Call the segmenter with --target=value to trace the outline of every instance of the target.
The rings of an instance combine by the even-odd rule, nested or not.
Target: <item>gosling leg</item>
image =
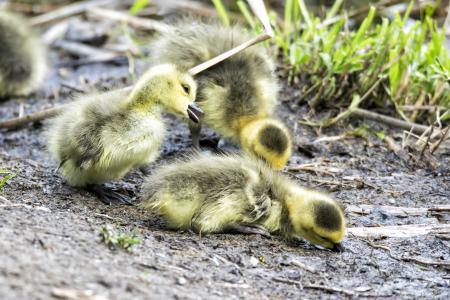
[[[125,195],[115,191],[108,189],[107,190],[104,186],[98,185],[88,185],[86,188],[87,191],[95,195],[99,200],[108,205],[134,205],[131,201],[131,198]]]
[[[202,124],[200,122],[198,123],[194,123],[193,121],[189,120],[188,124],[190,129],[191,137],[193,145],[196,150],[200,150],[200,136]]]

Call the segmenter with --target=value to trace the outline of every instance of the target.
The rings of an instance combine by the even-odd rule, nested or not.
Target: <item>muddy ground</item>
[[[0,200],[0,299],[201,299],[237,298],[248,299],[317,299],[336,299],[358,297],[409,299],[413,298],[450,299],[450,272],[448,267],[429,265],[400,259],[405,256],[441,262],[450,262],[450,243],[448,234],[431,234],[403,239],[366,240],[349,236],[344,240],[345,252],[335,253],[318,249],[302,241],[288,244],[279,237],[268,238],[256,235],[222,234],[201,236],[191,233],[165,230],[164,222],[157,217],[131,206],[106,206],[88,193],[67,186],[55,171],[56,166],[46,151],[43,133],[46,121],[17,130],[0,132],[0,169],[8,169],[17,174],[5,187]],[[288,123],[295,137],[295,151],[288,168],[315,162],[315,171],[288,172],[302,185],[328,192],[346,206],[364,204],[417,207],[449,204],[450,190],[449,150],[444,146],[434,156],[433,165],[412,163],[388,149],[386,143],[372,136],[367,139],[348,137],[336,141],[313,143],[315,139],[343,134],[351,124],[355,128],[364,122],[356,119],[328,130],[319,131],[297,124],[307,112],[306,104],[296,105],[298,88],[288,86],[284,78],[279,116]],[[8,100],[0,104],[0,120],[16,116],[22,108],[27,113],[71,100],[72,90],[60,84],[81,88],[123,86],[132,83],[127,64],[96,63],[73,68],[54,68],[42,90],[29,97]],[[349,227],[436,223],[448,221],[448,216],[398,217],[376,208],[371,214],[348,213]],[[191,148],[186,124],[168,116],[169,133],[160,158],[151,167],[167,163]],[[118,232],[136,232],[142,242],[130,252],[120,249],[113,250],[102,242],[99,233],[105,224]],[[138,171],[133,171],[122,180],[111,185],[136,195],[144,176]],[[365,121],[375,130],[382,130],[388,135],[401,138],[401,132]],[[71,58],[52,49],[52,61],[55,66]],[[137,59],[138,73],[145,67],[145,61]],[[207,131],[202,138],[215,139],[214,133]]]

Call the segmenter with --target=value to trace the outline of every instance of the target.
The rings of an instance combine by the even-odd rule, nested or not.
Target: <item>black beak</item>
[[[344,252],[345,248],[343,247],[341,243],[336,243],[338,244],[334,244],[333,247],[332,249],[331,247],[331,251],[336,252]]]
[[[203,119],[204,113],[195,103],[194,101],[193,103],[188,106],[187,112],[189,117],[193,122],[198,123]]]

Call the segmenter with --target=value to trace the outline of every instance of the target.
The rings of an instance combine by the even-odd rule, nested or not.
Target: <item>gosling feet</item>
[[[248,234],[257,234],[263,236],[267,238],[271,238],[271,234],[266,230],[263,228],[245,225],[237,224],[233,224],[228,226],[228,229],[230,232]]]
[[[105,186],[99,185],[88,185],[86,188],[87,191],[95,195],[99,200],[108,205],[134,205],[132,201],[132,198],[127,195],[126,195],[115,190],[106,188]]]

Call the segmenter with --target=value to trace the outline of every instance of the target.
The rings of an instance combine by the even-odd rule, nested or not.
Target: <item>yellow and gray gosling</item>
[[[59,170],[66,182],[71,186],[82,187],[91,184],[99,184],[104,182],[121,178],[132,168],[142,166],[155,160],[159,154],[159,149],[164,139],[166,130],[161,114],[163,111],[195,119],[197,112],[193,104],[196,93],[196,84],[191,76],[178,70],[174,65],[162,64],[151,68],[140,79],[131,92],[121,90],[100,94],[81,96],[79,100],[68,105],[61,114],[52,120],[47,133],[48,139],[48,149],[59,165]]]
[[[277,102],[278,86],[273,62],[262,46],[254,46],[208,69],[196,76],[199,88],[196,102],[205,113],[204,123],[224,137],[241,146],[244,150],[266,160],[274,169],[282,169],[286,164],[291,154],[291,137],[285,125],[273,117]],[[212,22],[204,23],[188,19],[177,24],[174,30],[164,34],[155,40],[152,46],[152,56],[155,62],[171,62],[186,70],[218,55],[250,39],[252,36],[244,32],[243,28],[237,26],[225,27]],[[189,123],[194,145],[199,148],[199,136],[201,128],[198,124]]]
[[[4,98],[10,96],[16,96],[25,95],[39,88],[44,78],[47,67],[46,49],[40,41],[39,38],[28,24],[26,19],[16,14],[9,12],[0,10],[0,98]]]
[[[297,237],[303,238],[316,245],[338,251],[346,230],[346,221],[343,211],[337,202],[326,195],[315,191],[304,189],[281,173],[275,171],[259,160],[243,156],[220,156],[200,155],[187,160],[173,163],[155,170],[152,176],[147,177],[143,186],[141,207],[163,216],[167,222],[169,227],[175,229],[191,229],[203,233],[217,233],[241,226],[259,227],[273,233],[278,233],[287,238]]]

